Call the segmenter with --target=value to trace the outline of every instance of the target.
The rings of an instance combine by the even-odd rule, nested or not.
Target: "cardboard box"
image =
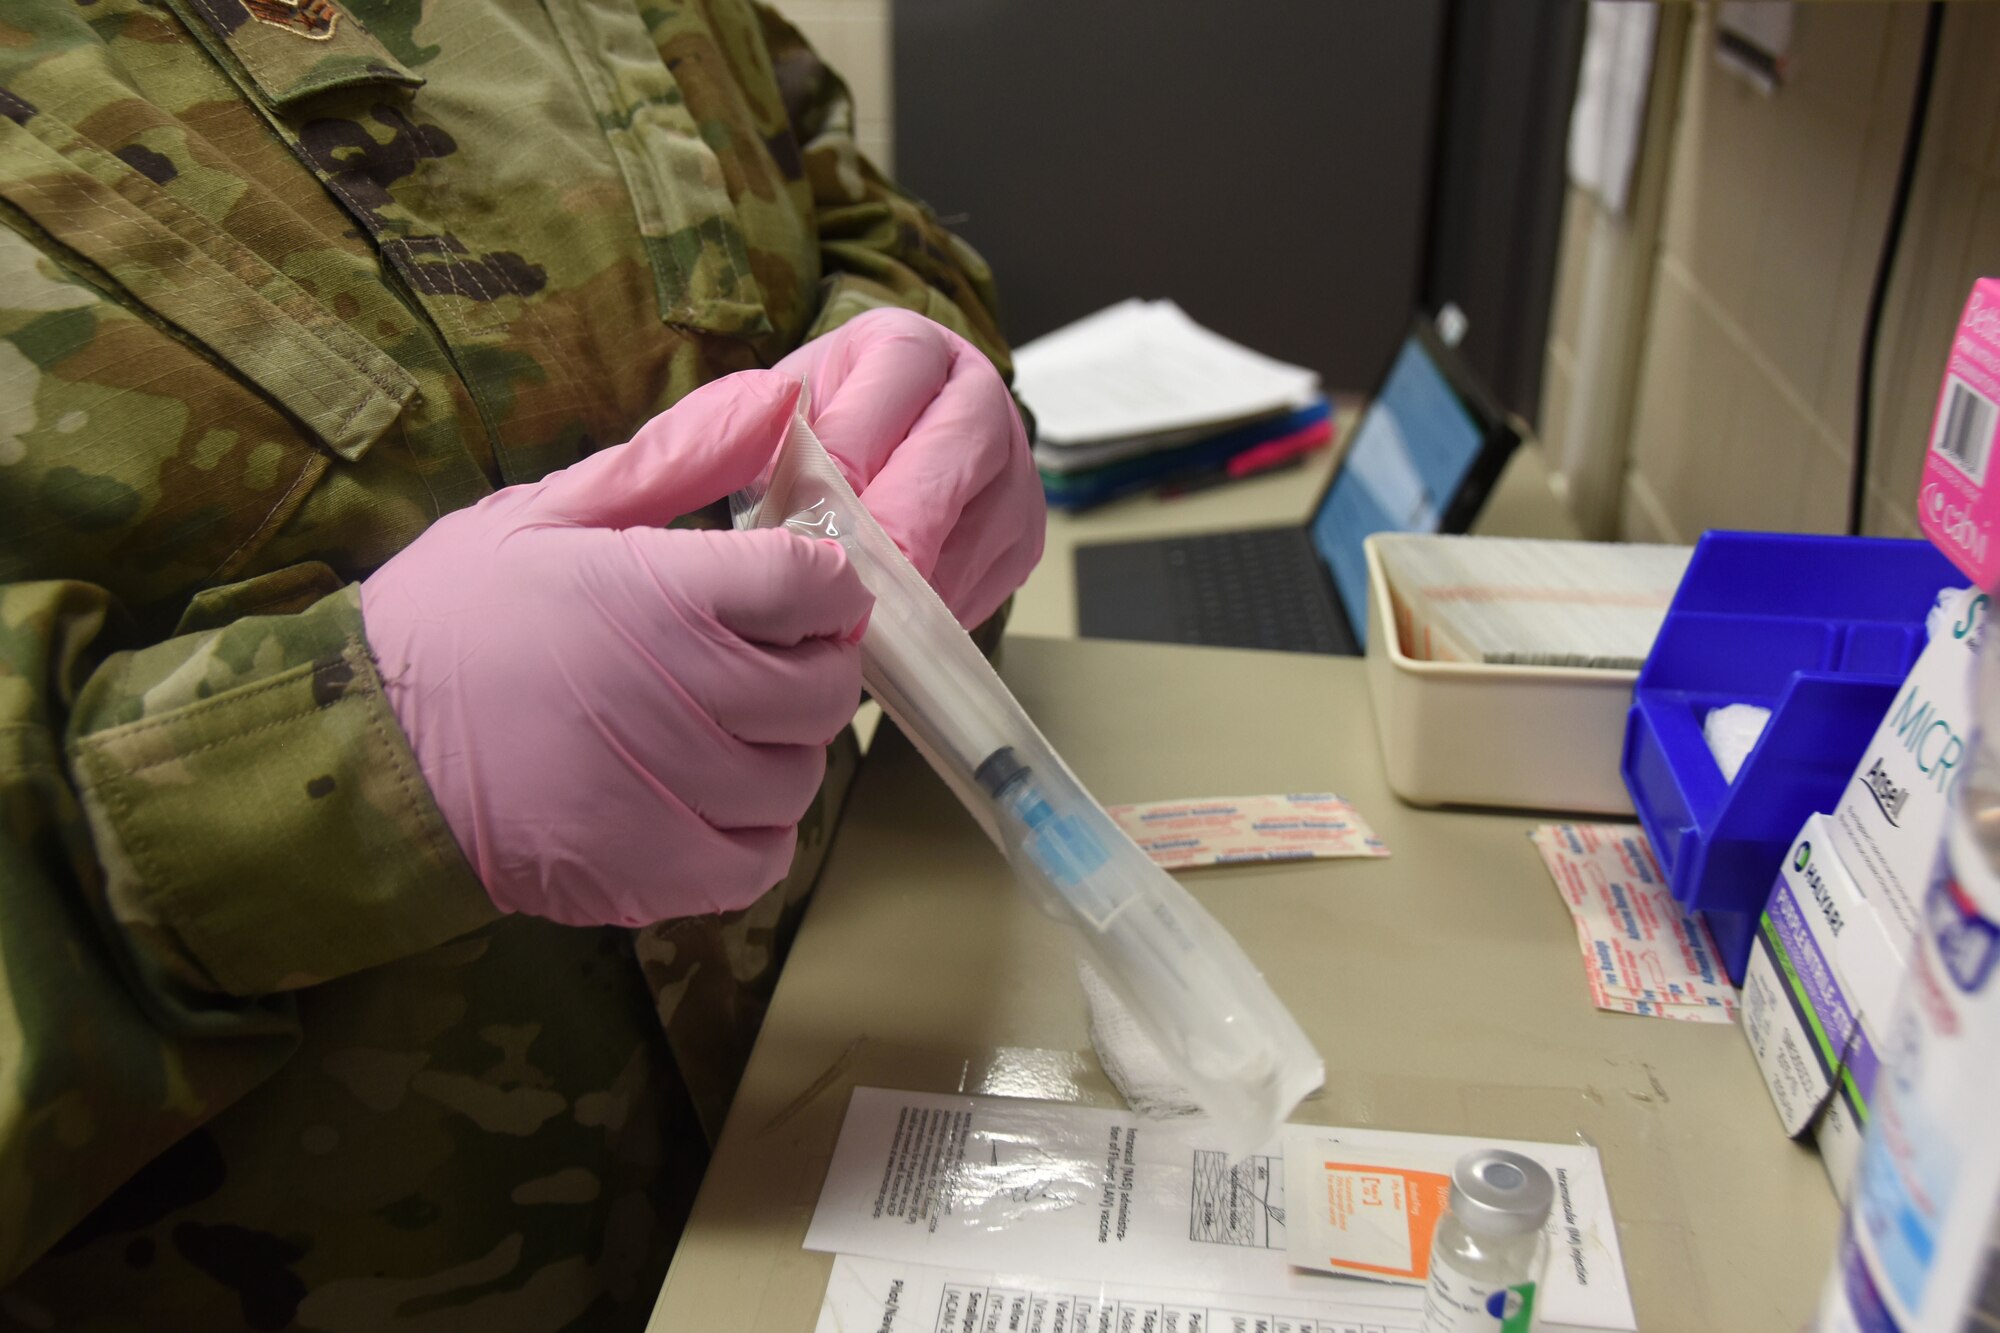
[[[1743,990],[1743,1026],[1787,1136],[1815,1135],[1837,1195],[1846,1198],[1874,1084],[1882,1031],[1904,969],[1909,939],[1871,905],[1837,852],[1827,816],[1811,816],[1788,852],[1756,936]]]
[[[2000,544],[1993,541],[2000,514],[2000,479],[1988,477],[1995,443],[2000,437],[2000,279],[1980,278],[1970,293],[1950,352],[1934,418],[1918,500],[1920,529],[1978,586],[1990,587],[2000,580]]]
[[[1946,597],[1934,617],[1935,631],[1877,730],[1833,812],[1832,837],[1863,895],[1906,936],[1917,928],[1921,904],[1941,838],[1952,789],[1969,756],[1966,746],[1972,721],[1971,670],[1989,599],[1974,589],[1962,589]]]
[[[1787,1136],[1797,1137],[1807,1132],[1826,1105],[1845,1058],[1855,1022],[1833,967],[1834,944],[1849,919],[1861,906],[1860,896],[1833,847],[1824,815],[1812,815],[1789,849],[1760,925],[1744,980],[1742,1023]]]
[[[1911,966],[1885,1027],[1895,1033],[1893,1076],[1881,1079],[1873,1105],[1875,1121],[1862,1152],[1844,1237],[1839,1300],[1823,1304],[1827,1328],[1953,1333],[2000,1328],[2000,1134],[1995,1133],[1994,1109],[2000,1102],[2000,873],[1978,831],[1991,804],[1983,795],[1973,816],[1953,818],[1947,836],[1949,850],[1925,899],[1925,920],[1910,942]]]
[[[1845,1202],[1855,1173],[1893,1007],[1912,945],[1912,937],[1865,903],[1835,942],[1834,969],[1856,1019],[1832,1094],[1812,1130],[1837,1197]]]
[[[1813,1134],[1837,1195],[1845,1200],[1855,1170],[1891,1006],[1902,978],[1949,812],[1951,793],[1965,762],[1972,717],[1972,666],[1989,599],[1971,588],[1942,599],[1930,640],[1874,735],[1831,816],[1812,815],[1789,851],[1760,925],[1743,991],[1743,1024],[1787,1135]]]

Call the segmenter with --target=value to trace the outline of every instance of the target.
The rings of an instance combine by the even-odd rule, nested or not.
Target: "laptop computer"
[[[1475,518],[1520,436],[1516,427],[1439,337],[1430,320],[1420,317],[1398,349],[1304,525],[1077,546],[1075,564],[1080,634],[1087,637],[1358,655],[1365,649],[1367,593],[1363,540],[1378,531],[1464,533]]]

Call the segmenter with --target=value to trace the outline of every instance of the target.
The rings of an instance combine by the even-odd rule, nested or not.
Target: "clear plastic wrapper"
[[[1299,1027],[1231,936],[1116,825],[1058,756],[947,608],[863,507],[806,422],[803,395],[799,413],[771,466],[755,486],[731,497],[737,527],[784,527],[840,542],[877,602],[861,643],[864,679],[875,698],[950,786],[1007,858],[1018,880],[1051,915],[1073,926],[1090,960],[1233,1151],[1247,1152],[1269,1139],[1299,1101],[1322,1083],[1323,1063]]]

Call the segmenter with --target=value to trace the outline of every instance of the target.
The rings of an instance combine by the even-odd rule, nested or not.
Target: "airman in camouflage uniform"
[[[425,788],[376,677],[353,585],[444,513],[620,440],[701,382],[774,359],[868,307],[903,304],[948,325],[1005,363],[984,264],[855,153],[845,90],[783,21],[743,0],[12,0],[0,10],[0,1328],[559,1329],[641,1324],[813,874],[856,754],[838,743],[791,876],[746,913],[628,933],[496,917]]]

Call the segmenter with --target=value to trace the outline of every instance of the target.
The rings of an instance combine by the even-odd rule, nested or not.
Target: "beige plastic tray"
[[[1368,583],[1367,667],[1389,787],[1406,801],[1421,805],[1464,804],[1631,816],[1634,810],[1617,768],[1636,671],[1433,662],[1406,656],[1398,640],[1376,536],[1366,540]]]

